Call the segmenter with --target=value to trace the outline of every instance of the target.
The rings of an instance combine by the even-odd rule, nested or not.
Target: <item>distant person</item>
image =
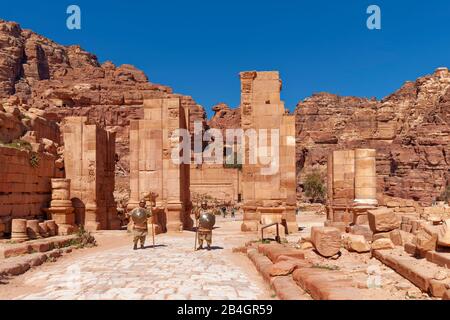
[[[222,215],[223,213],[223,218],[227,217],[226,216],[226,213],[227,209],[225,205],[221,207]]]
[[[234,205],[231,210],[231,217],[234,218],[235,218],[236,207]]]

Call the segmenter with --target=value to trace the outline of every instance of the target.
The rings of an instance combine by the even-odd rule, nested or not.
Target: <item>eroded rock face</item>
[[[0,20],[0,103],[14,97],[16,106],[26,110],[32,107],[40,112],[36,120],[34,116],[22,118],[9,112],[4,113],[0,106],[0,139],[6,142],[20,138],[28,129],[25,120],[41,127],[44,120],[60,123],[62,119],[68,116],[87,116],[90,122],[95,122],[117,133],[117,144],[116,149],[119,160],[117,168],[117,183],[119,191],[128,189],[129,157],[129,120],[143,118],[143,99],[181,96],[181,104],[189,108],[191,121],[200,120],[206,127],[206,116],[204,110],[189,96],[175,95],[169,87],[151,83],[143,72],[131,65],[116,66],[110,62],[100,63],[96,56],[77,46],[62,46],[29,30],[22,30],[17,23]],[[48,132],[46,138],[50,138]]]
[[[231,128],[235,129],[241,127],[241,113],[240,108],[231,109],[226,103],[220,103],[212,107],[212,109],[215,113],[211,120],[208,122],[208,126],[212,128],[223,129],[221,130],[227,129],[231,129]]]
[[[442,193],[449,178],[450,160],[450,73],[446,68],[439,68],[434,74],[420,78],[413,82],[407,82],[396,92],[380,101],[373,99],[365,99],[353,97],[342,97],[326,93],[316,94],[298,104],[296,110],[297,150],[296,150],[299,191],[307,173],[315,169],[320,170],[326,176],[327,154],[334,149],[373,148],[377,150],[378,191],[391,196],[416,200],[428,205]]]

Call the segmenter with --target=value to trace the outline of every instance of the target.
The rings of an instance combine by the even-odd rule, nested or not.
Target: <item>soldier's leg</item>
[[[137,250],[137,245],[139,238],[140,237],[135,235],[133,238],[133,242],[134,244],[133,249],[136,250]]]
[[[141,250],[142,248],[143,250],[145,242],[146,238],[146,236],[144,235],[140,237]]]
[[[210,250],[211,250],[212,238],[212,232],[210,232],[206,235],[207,249]]]
[[[198,239],[199,247],[196,249],[199,250],[203,249],[203,234],[201,233],[198,234]]]

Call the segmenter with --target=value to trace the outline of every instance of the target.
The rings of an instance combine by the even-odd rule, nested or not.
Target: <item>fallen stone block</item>
[[[373,235],[373,241],[375,241],[381,239],[389,239],[391,238],[390,233],[391,232],[379,232],[381,233],[377,233]]]
[[[383,239],[379,239],[373,242],[371,245],[372,250],[384,250],[393,249],[396,247],[390,239],[382,238]]]
[[[386,208],[379,208],[381,209],[368,210],[368,215],[369,225],[371,229],[374,233],[391,231],[400,227],[400,221],[395,214],[393,210]]]
[[[423,227],[425,228],[420,229],[415,237],[413,242],[416,246],[416,252],[423,257],[426,255],[426,252],[431,251],[435,251],[436,249],[438,237],[437,233],[433,232],[433,230],[427,227]]]
[[[409,254],[415,256],[417,254],[416,245],[413,243],[409,242],[404,245],[404,247],[405,251]]]
[[[392,250],[390,251],[375,251],[373,256],[391,268],[414,284],[424,292],[427,292],[436,297],[442,297],[445,292],[445,288],[449,285],[450,279],[446,277],[445,278],[439,277],[435,279],[437,274],[441,271],[447,272],[442,268],[423,259],[417,259],[411,256],[405,255],[403,251],[398,251]]]
[[[308,294],[298,286],[291,276],[282,276],[280,277],[276,277],[272,279],[271,284],[273,288],[279,299],[284,300],[311,300]]]
[[[247,249],[247,254],[250,259],[254,264],[257,270],[261,273],[264,278],[268,281],[270,280],[270,276],[269,269],[273,264],[270,260],[270,259],[265,256],[261,254],[255,249],[249,249],[248,251]]]
[[[364,236],[367,241],[372,241],[373,239],[373,233],[369,227],[364,225],[356,225],[348,227],[346,231],[351,234]]]
[[[269,272],[270,276],[274,277],[275,276],[285,276],[290,274],[295,270],[296,266],[288,260],[284,260],[286,261],[281,261],[274,264],[269,268]]]
[[[319,254],[325,257],[332,257],[340,252],[341,242],[341,233],[338,229],[330,227],[313,227],[311,231],[311,242],[313,243],[314,247]]]
[[[425,256],[426,260],[431,262],[437,265],[450,269],[450,252],[444,252],[428,251]]]
[[[349,251],[356,252],[360,253],[369,252],[371,248],[369,244],[366,240],[364,236],[360,235],[346,234],[342,235],[344,247]]]
[[[324,224],[325,227],[335,228],[339,230],[342,233],[346,232],[346,228],[348,227],[348,223],[342,222],[330,221],[326,220]]]
[[[406,243],[411,242],[412,242],[414,237],[411,233],[403,231],[404,230],[395,229],[397,230],[394,230],[389,233],[390,237],[390,238],[394,244],[394,245],[399,246],[404,246]]]
[[[292,276],[295,282],[307,292],[316,300],[358,300],[362,299],[361,290],[356,288],[354,282],[346,276],[337,271],[332,271],[320,269],[308,268],[300,268],[295,270]]]
[[[440,232],[438,236],[438,245],[444,247],[450,247],[450,219],[446,219],[440,231]]]
[[[46,252],[52,249],[53,249],[49,242],[36,242],[35,243],[31,243],[30,245],[32,252]]]
[[[9,258],[26,254],[27,254],[33,251],[32,250],[29,244],[23,243],[19,243],[21,244],[4,245],[1,249],[0,247],[0,258]]]
[[[259,252],[267,256],[272,262],[276,262],[278,257],[281,256],[287,256],[299,259],[304,259],[304,253],[302,250],[284,246],[285,245],[277,244],[262,244],[258,246],[258,248]]]

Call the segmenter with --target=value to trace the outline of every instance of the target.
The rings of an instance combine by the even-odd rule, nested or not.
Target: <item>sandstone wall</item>
[[[295,174],[295,118],[285,112],[284,103],[280,98],[281,82],[278,72],[240,72],[241,82],[241,113],[242,129],[256,130],[258,137],[263,134],[261,130],[267,130],[269,138],[263,146],[259,145],[251,151],[250,144],[246,141],[243,153],[245,160],[242,169],[242,188],[244,204],[244,212],[243,223],[241,227],[242,231],[252,231],[259,230],[261,224],[284,220],[287,233],[299,230],[295,218],[295,191],[296,187]],[[248,160],[255,149],[262,150],[262,147],[267,149],[264,158],[259,155],[257,163],[252,164]],[[279,159],[273,154],[272,147],[276,145],[271,136],[272,130],[279,133],[277,144],[278,144]]]
[[[191,228],[193,223],[189,215],[190,196],[189,192],[190,178],[189,164],[175,163],[172,157],[172,148],[176,147],[180,139],[172,136],[175,130],[189,128],[189,110],[182,105],[180,98],[171,98],[169,99],[150,99],[145,101],[144,120],[131,120],[130,133],[130,187],[131,191],[128,206],[130,210],[138,206],[139,201],[151,192],[157,193],[156,206],[155,213],[160,231],[180,231]]]
[[[115,133],[109,132],[95,125],[88,125],[86,117],[67,117],[63,127],[63,133],[65,146],[64,153],[64,159],[66,178],[71,180],[70,189],[71,199],[75,209],[76,223],[79,225],[84,225],[88,230],[117,229],[118,225],[116,205],[113,194],[115,181],[114,169],[115,165]]]
[[[191,165],[190,172],[190,190],[191,194],[197,193],[198,194],[206,194],[218,200],[233,201],[238,201],[242,188],[240,184],[241,180],[241,174],[239,170],[235,168],[225,168],[220,165],[210,165],[204,164],[201,166]]]
[[[39,164],[36,168],[30,165],[30,152],[6,147],[0,147],[0,224],[4,224],[7,233],[10,232],[10,223],[12,218],[22,218],[29,219],[44,215],[43,208],[47,208],[51,199],[51,188],[50,179],[57,175],[55,167],[55,156],[45,153],[39,153]]]

